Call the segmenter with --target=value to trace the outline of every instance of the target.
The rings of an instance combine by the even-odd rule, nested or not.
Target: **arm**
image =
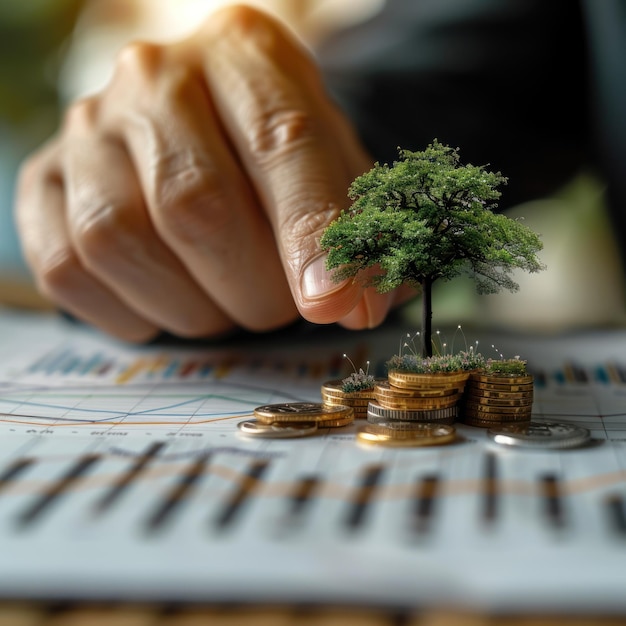
[[[355,123],[366,146],[378,161],[394,160],[397,146],[419,150],[435,137],[446,144],[462,147],[464,160],[477,164],[489,164],[492,169],[500,170],[511,180],[503,195],[504,206],[547,195],[572,176],[588,156],[589,127],[586,40],[579,3],[566,0],[547,2],[540,0],[418,0],[388,0],[383,11],[370,21],[328,38],[318,54],[330,89]]]

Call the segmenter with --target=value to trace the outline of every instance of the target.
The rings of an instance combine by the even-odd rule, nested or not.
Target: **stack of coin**
[[[378,383],[374,388],[375,401],[369,402],[367,416],[369,422],[376,423],[391,421],[434,422],[440,424],[452,424],[458,415],[458,404],[469,373],[421,374],[391,371],[387,381]]]
[[[458,408],[456,404],[448,407],[422,410],[396,409],[389,409],[382,406],[377,402],[373,401],[368,404],[367,415],[368,422],[372,423],[393,422],[395,421],[402,422],[452,424],[458,416]]]
[[[395,371],[390,371],[388,375],[389,384],[398,388],[417,390],[455,389],[462,393],[469,376],[469,372],[463,371],[432,373],[418,373]]]
[[[443,424],[408,422],[389,421],[376,424],[368,424],[359,428],[357,435],[357,441],[366,444],[393,447],[417,447],[447,444],[453,442],[456,438],[456,432],[453,426]]]
[[[464,395],[462,411],[462,421],[467,424],[480,427],[493,428],[500,424],[522,424],[530,421],[531,417],[533,398],[533,377],[529,375],[513,376],[491,375],[474,373],[470,376]]]
[[[396,387],[385,381],[377,384],[374,388],[374,397],[380,406],[389,409],[395,409],[417,411],[428,411],[451,407],[456,405],[461,395],[456,387],[444,388],[431,388],[427,387],[419,389],[404,388]]]
[[[255,419],[240,421],[237,426],[240,432],[244,435],[248,437],[260,439],[275,439],[298,438],[306,437],[316,434],[318,430],[318,426],[316,422],[284,422],[262,423]]]
[[[334,428],[349,425],[354,421],[354,411],[352,407],[344,405],[335,405],[331,406],[319,403],[294,402],[261,406],[254,409],[254,416],[259,423],[264,424],[291,426],[295,423],[304,422],[315,422],[318,428]]]
[[[321,388],[321,394],[324,405],[331,406],[348,406],[353,408],[355,418],[360,418],[365,419],[367,416],[368,403],[375,398],[374,393],[374,388],[348,392],[343,391],[343,380],[332,380],[323,384]]]

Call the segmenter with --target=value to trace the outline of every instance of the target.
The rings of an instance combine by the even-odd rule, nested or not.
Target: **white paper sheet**
[[[574,422],[592,429],[594,445],[563,452],[511,450],[490,443],[483,430],[459,425],[460,442],[449,446],[404,450],[359,447],[354,438],[355,427],[322,431],[319,436],[297,440],[257,440],[241,437],[235,425],[260,404],[293,400],[320,401],[320,383],[348,372],[342,353],[379,371],[405,329],[362,334],[307,331],[281,340],[274,336],[210,348],[130,347],[53,318],[0,312],[0,597],[337,602],[410,606],[434,604],[496,610],[626,611],[626,511],[626,332],[616,331],[558,338],[498,337],[496,347],[507,355],[522,354],[536,374],[534,417]],[[430,502],[422,496],[426,480],[438,487]],[[551,500],[545,493],[546,479],[557,487],[559,498]],[[370,497],[357,511],[369,476]],[[312,487],[309,499],[298,498],[305,483]],[[480,349],[487,353],[491,340],[481,341]]]

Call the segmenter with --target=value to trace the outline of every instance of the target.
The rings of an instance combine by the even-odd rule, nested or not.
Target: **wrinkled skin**
[[[129,341],[147,341],[163,329],[183,337],[216,336],[237,327],[263,332],[289,323],[301,316],[315,323],[337,322],[354,329],[377,326],[402,294],[378,294],[355,283],[334,284],[324,269],[318,241],[325,226],[348,204],[346,193],[351,180],[372,165],[350,126],[326,94],[314,62],[293,38],[272,19],[250,8],[231,7],[214,14],[192,37],[171,45],[129,44],[119,55],[112,80],[103,92],[70,105],[59,133],[22,165],[15,212],[24,252],[41,292],[63,309],[117,337]]]

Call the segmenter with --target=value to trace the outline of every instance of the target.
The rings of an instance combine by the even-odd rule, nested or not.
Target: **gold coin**
[[[507,426],[511,425],[511,422],[504,420],[485,420],[478,418],[464,417],[462,421],[467,425],[483,428],[492,428],[499,424],[506,424]],[[527,419],[514,422],[515,426],[519,426],[521,429],[526,424],[530,423],[531,419],[529,416]]]
[[[345,398],[329,397],[322,394],[323,403],[327,405],[337,406],[340,405],[351,406],[355,408],[358,407],[364,407],[366,408],[371,399],[369,398]]]
[[[478,421],[486,423],[488,422],[492,424],[509,423],[518,423],[531,421],[532,417],[531,414],[510,415],[488,414],[480,414],[464,413],[461,419],[464,423],[469,423],[469,421]]]
[[[354,411],[352,407],[342,405],[330,406],[319,403],[293,402],[260,406],[254,409],[254,414],[258,421],[265,423],[284,422],[313,421],[320,422],[332,420],[342,420],[346,418],[353,418]]]
[[[390,409],[418,411],[421,410],[433,410],[455,406],[459,400],[460,394],[456,394],[453,396],[447,396],[443,398],[403,398],[395,399],[391,397],[381,397],[377,398],[377,402],[381,407]]]
[[[486,397],[472,393],[467,393],[465,397],[466,402],[475,403],[488,406],[499,407],[516,407],[531,406],[533,403],[533,396],[525,398],[514,398],[510,399]]]
[[[317,423],[319,429],[326,428],[336,428],[346,426],[351,424],[354,422],[355,414],[353,414],[348,417],[341,418],[335,419],[330,419],[318,420]]]
[[[368,421],[374,422],[390,420],[401,421],[438,422],[444,420],[452,420],[458,415],[458,408],[456,405],[442,409],[424,410],[415,410],[393,409],[386,408],[375,402],[370,402],[367,413]]]
[[[450,388],[435,388],[411,389],[392,386],[388,381],[384,381],[377,384],[374,388],[374,395],[379,401],[381,397],[406,398],[431,398],[446,397],[452,395],[458,395],[458,390],[456,387]]]
[[[533,391],[534,387],[533,383],[517,384],[493,383],[486,383],[469,380],[466,389],[475,388],[491,391],[514,392],[522,392]]]
[[[496,429],[500,432],[505,432],[509,434],[528,434],[530,429],[531,421],[526,422],[519,422],[511,423],[503,422],[502,425],[504,427]],[[494,424],[491,421],[490,424]],[[494,431],[496,430],[494,427]]]
[[[371,424],[360,427],[357,433],[357,441],[367,444],[394,447],[416,447],[438,445],[450,443],[456,439],[456,431],[454,426],[429,423],[415,424],[414,428],[408,429],[398,426]]]
[[[340,399],[345,399],[349,398],[354,399],[372,399],[374,396],[374,387],[367,389],[349,392],[345,392],[342,388],[344,380],[338,379],[325,382],[321,388],[322,397],[334,397]]]
[[[508,385],[529,384],[533,384],[533,376],[531,375],[512,376],[492,374],[487,375],[487,374],[472,373],[470,379],[473,381],[489,384],[504,384]]]
[[[531,405],[521,406],[494,406],[479,404],[474,402],[470,402],[469,399],[465,401],[464,406],[465,410],[475,410],[484,413],[513,414],[528,412],[530,412],[532,407]]]
[[[354,407],[353,410],[353,414],[351,419],[366,419],[367,417],[367,407]]]
[[[468,384],[465,389],[466,395],[471,395],[477,397],[499,399],[507,400],[520,399],[520,400],[531,399],[534,397],[534,393],[532,389],[527,391],[516,392],[504,391],[496,391],[481,389]]]
[[[469,372],[460,372],[421,374],[406,372],[391,371],[388,375],[388,380],[391,385],[402,388],[415,389],[448,389],[453,388],[462,389],[469,377]]]
[[[353,409],[353,419],[366,419],[367,417],[367,406],[359,406],[357,407],[352,407]],[[328,406],[332,406],[334,405],[330,405]]]
[[[490,421],[494,423],[505,422],[516,422],[527,421],[531,419],[531,412],[515,414],[489,413],[485,413],[469,410],[461,413],[462,422],[468,419],[475,419],[487,422]]]
[[[309,436],[316,433],[319,425],[315,422],[296,422],[262,423],[257,420],[245,420],[237,424],[239,430],[245,435],[256,438],[297,438]]]
[[[433,423],[409,421],[391,421],[382,421],[375,424],[371,424],[370,432],[375,432],[381,435],[402,439],[409,438],[413,438],[417,435],[422,436],[441,426],[439,423]],[[448,432],[449,428],[444,430]]]

